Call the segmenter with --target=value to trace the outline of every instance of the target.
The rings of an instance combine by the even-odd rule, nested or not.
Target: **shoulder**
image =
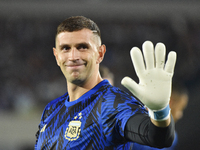
[[[120,87],[111,86],[113,85],[108,85],[105,93],[105,96],[109,96],[113,95],[117,98],[115,99],[130,100],[137,101],[135,97],[132,95],[131,95],[125,91],[119,88]]]
[[[66,99],[68,95],[68,93],[65,93],[65,94],[53,100],[47,104],[44,110],[42,115],[42,119],[43,121],[51,114],[57,109],[64,104]]]
[[[103,102],[108,103],[110,105],[112,103],[116,106],[120,106],[121,108],[121,105],[128,105],[130,106],[131,104],[133,108],[133,105],[141,107],[145,106],[142,104],[144,103],[142,103],[132,95],[118,87],[113,86],[109,84],[106,84],[103,88],[102,92],[103,91],[104,91],[103,94]]]
[[[112,94],[120,94],[128,96],[131,96],[129,94],[118,87],[112,85],[107,81],[109,80],[103,80],[101,84],[101,87],[99,89],[100,92],[105,92],[103,93],[107,95]]]

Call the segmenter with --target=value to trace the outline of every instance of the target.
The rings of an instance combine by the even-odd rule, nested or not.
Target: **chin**
[[[75,79],[74,79],[70,82],[77,85],[81,85],[85,82],[82,80],[77,78]]]

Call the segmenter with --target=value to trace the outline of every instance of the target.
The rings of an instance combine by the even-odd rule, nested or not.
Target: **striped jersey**
[[[103,80],[93,88],[75,101],[69,102],[69,97],[68,93],[50,102],[45,108],[43,112],[39,126],[39,130],[36,135],[36,139],[35,150],[127,150],[132,148],[133,143],[124,138],[124,132],[126,123],[129,118],[134,115],[140,113],[147,113],[142,103],[141,103],[132,96],[118,88],[111,85],[107,80]]]

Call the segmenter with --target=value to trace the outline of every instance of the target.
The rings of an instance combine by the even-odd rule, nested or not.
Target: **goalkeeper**
[[[142,51],[136,47],[132,48],[131,52],[131,56],[136,73],[139,79],[139,84],[135,83],[131,78],[126,77],[122,80],[122,84],[134,95],[130,95],[118,88],[111,85],[108,80],[103,80],[99,72],[99,66],[103,59],[106,51],[105,45],[101,43],[100,31],[97,25],[91,20],[82,16],[75,16],[64,20],[57,28],[55,47],[53,51],[57,64],[60,68],[66,79],[67,87],[67,92],[62,96],[50,102],[45,108],[41,118],[38,131],[36,135],[36,140],[35,149],[38,150],[63,150],[67,150],[71,149],[76,150],[107,150],[123,150],[132,149],[133,143],[138,143],[160,148],[164,147],[168,147],[173,143],[175,128],[173,118],[171,117],[169,103],[171,92],[171,85],[174,68],[176,60],[176,52],[171,52],[168,54],[167,61],[165,61],[165,44],[159,43],[155,46],[149,41],[144,42]],[[149,108],[147,112],[145,107]]]

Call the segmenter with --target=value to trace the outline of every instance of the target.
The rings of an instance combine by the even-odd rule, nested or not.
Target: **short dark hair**
[[[101,40],[101,35],[100,30],[96,23],[90,19],[83,16],[74,16],[67,18],[67,19],[60,23],[60,24],[57,28],[56,38],[59,33],[67,31],[68,32],[78,31],[84,29],[84,28],[89,29],[95,34],[97,34],[100,38]]]

